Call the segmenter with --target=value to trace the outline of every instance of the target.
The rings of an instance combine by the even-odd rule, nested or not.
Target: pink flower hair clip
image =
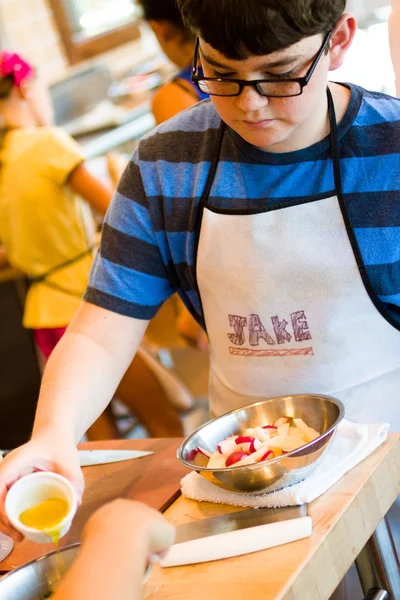
[[[14,85],[21,88],[21,84],[27,79],[34,77],[34,69],[16,53],[13,53],[4,51],[0,53],[0,75],[4,77],[12,74],[14,79]]]

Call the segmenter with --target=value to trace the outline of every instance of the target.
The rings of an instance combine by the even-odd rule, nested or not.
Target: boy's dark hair
[[[325,34],[333,27],[345,11],[346,0],[177,0],[177,5],[181,11],[184,22],[200,37],[226,57],[235,60],[245,59],[250,55],[264,55],[283,49],[307,37],[321,33]]]
[[[0,77],[0,100],[3,100],[7,98],[10,94],[14,86],[14,78],[13,74],[10,74],[3,77]]]
[[[176,0],[139,0],[139,3],[143,10],[145,20],[163,21],[167,21],[172,23],[183,30],[187,29],[186,28],[183,22],[181,14],[176,4]]]

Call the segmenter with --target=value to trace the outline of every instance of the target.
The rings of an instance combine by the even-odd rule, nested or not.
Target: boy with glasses
[[[400,103],[396,99],[352,85],[328,82],[328,72],[340,67],[356,33],[355,17],[344,13],[345,0],[177,0],[184,19],[198,37],[192,80],[212,97],[163,124],[141,142],[125,172],[104,223],[101,248],[80,310],[48,363],[31,443],[8,457],[0,470],[0,485],[4,488],[23,472],[45,462],[73,479],[80,492],[82,485],[74,444],[108,403],[117,384],[135,352],[149,320],[168,297],[177,291],[192,314],[207,330],[211,348],[210,387],[209,392],[211,415],[217,415],[266,397],[306,392],[333,394],[345,402],[347,418],[365,422],[390,421],[393,430],[400,430],[398,395],[400,387],[400,336],[399,137]]]

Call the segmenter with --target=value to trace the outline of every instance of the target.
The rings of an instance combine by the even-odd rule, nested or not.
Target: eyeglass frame
[[[221,97],[236,97],[241,94],[245,86],[249,86],[254,87],[261,96],[266,97],[282,98],[287,97],[296,97],[302,95],[304,87],[307,86],[320,60],[333,33],[333,28],[326,35],[319,50],[314,59],[307,72],[303,77],[283,79],[270,79],[246,80],[226,78],[200,77],[198,74],[198,66],[197,66],[199,51],[199,37],[196,38],[191,77],[192,82],[204,93],[199,84],[200,81],[209,81],[235,83],[239,84],[239,90],[237,94],[209,94],[209,95]],[[259,86],[262,83],[298,83],[300,87],[300,92],[296,94],[273,96],[263,93]]]

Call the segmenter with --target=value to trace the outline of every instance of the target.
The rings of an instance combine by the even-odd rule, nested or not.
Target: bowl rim
[[[336,405],[339,409],[339,413],[335,422],[322,434],[315,439],[292,451],[285,453],[284,458],[295,456],[298,452],[310,447],[330,434],[339,424],[343,420],[345,413],[345,406],[340,400],[332,396],[323,394],[309,393],[301,394],[289,394],[282,396],[277,396],[246,405],[223,414],[210,420],[202,425],[193,432],[182,442],[177,450],[176,455],[179,462],[184,466],[192,470],[208,472],[224,472],[242,469],[255,469],[259,467],[261,463],[255,463],[244,465],[225,467],[197,467],[183,458],[183,451],[186,444],[199,432],[212,422],[215,422],[229,415],[232,415],[246,409],[273,401],[306,396],[322,398]],[[265,462],[271,464],[279,462],[283,456],[278,456]]]
[[[0,585],[5,579],[22,570],[34,564],[53,556],[78,547],[81,546],[81,542],[75,542],[75,543],[67,545],[55,550],[50,551],[34,559],[30,560],[30,561],[11,570],[0,577]]]
[[[22,570],[55,555],[61,554],[66,551],[77,549],[82,546],[82,542],[78,541],[73,543],[54,550],[50,551],[15,568],[6,573],[0,577],[0,587],[2,582]],[[146,568],[143,583],[147,580],[151,573],[153,565],[149,563]]]

